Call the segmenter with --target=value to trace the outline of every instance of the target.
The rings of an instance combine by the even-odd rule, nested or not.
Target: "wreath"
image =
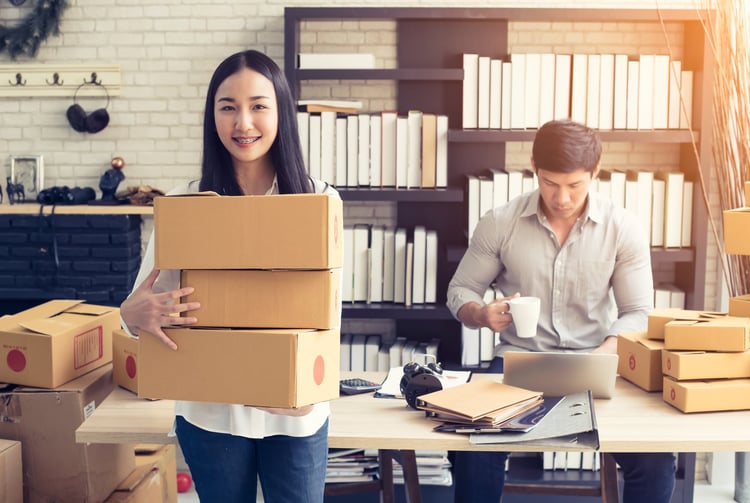
[[[62,13],[67,5],[67,0],[38,0],[31,12],[17,25],[11,28],[0,24],[0,52],[7,50],[12,60],[23,54],[33,57],[37,54],[40,45],[50,34],[59,35],[59,26]]]

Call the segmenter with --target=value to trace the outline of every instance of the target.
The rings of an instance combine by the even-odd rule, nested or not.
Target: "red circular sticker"
[[[334,239],[334,243],[338,243],[339,241],[339,235],[338,237],[339,231],[338,216],[335,216],[334,219],[333,229]]]
[[[675,400],[676,397],[676,393],[674,388],[670,388],[670,398],[671,400]]]
[[[136,377],[136,363],[135,359],[132,355],[128,355],[126,359],[125,367],[126,371],[128,377],[132,379]]]
[[[26,360],[25,356],[22,351],[16,349],[12,349],[7,355],[6,359],[8,367],[12,370],[16,372],[20,372],[24,370],[26,366]]]
[[[313,370],[313,375],[314,381],[316,385],[321,385],[324,379],[325,375],[325,361],[322,355],[318,355],[315,360]]]
[[[671,358],[668,358],[667,361],[666,366],[668,370],[671,370]]]
[[[636,359],[634,355],[630,353],[628,362],[630,370],[635,370],[636,366]]]

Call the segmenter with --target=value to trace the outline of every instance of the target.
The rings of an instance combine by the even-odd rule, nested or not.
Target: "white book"
[[[511,56],[511,78],[510,129],[523,129],[525,126],[525,108],[526,104],[525,91],[526,83],[525,54],[513,53]]]
[[[347,333],[342,333],[340,337],[340,371],[351,371],[351,334]]]
[[[538,127],[555,118],[555,112],[554,105],[555,95],[556,55],[552,53],[541,53],[539,84],[539,113],[537,122]]]
[[[321,179],[321,130],[322,126],[321,121],[321,116],[318,114],[311,114],[309,118],[309,133],[310,137],[309,142],[309,175],[314,178]]]
[[[338,187],[345,187],[347,184],[347,121],[346,117],[337,117],[335,125],[336,129],[335,138],[335,181],[334,185]]]
[[[406,229],[402,228],[398,228],[395,232],[394,237],[394,303],[405,303],[406,281],[406,250],[407,238]]]
[[[670,307],[678,309],[686,309],[686,292],[675,286],[670,284]]]
[[[382,131],[381,146],[381,187],[396,187],[396,158],[397,138],[396,133],[397,111],[383,111],[381,114],[381,127]]]
[[[611,199],[616,206],[625,208],[625,195],[626,173],[621,171],[609,171],[610,181],[610,195]]]
[[[587,87],[586,91],[587,95],[586,108],[586,125],[592,128],[599,128],[599,104],[600,88],[601,66],[601,54],[588,54],[587,79]]]
[[[447,188],[448,180],[448,137],[449,123],[447,115],[438,115],[436,122],[436,156],[435,160],[436,168],[436,188]]]
[[[354,187],[358,186],[358,174],[359,152],[358,154],[359,115],[355,114],[347,116],[347,186]]]
[[[682,228],[681,243],[681,247],[690,247],[692,242],[692,219],[693,205],[694,183],[691,181],[685,180],[683,186],[683,196],[682,219],[681,230]]]
[[[413,230],[413,242],[412,289],[412,304],[424,304],[425,300],[425,285],[426,263],[426,228],[423,226],[415,226]]]
[[[493,193],[494,187],[494,181],[492,177],[484,175],[479,175],[479,220],[488,212],[492,210],[494,202],[494,197]]]
[[[384,235],[385,227],[381,225],[371,225],[370,230],[369,259],[368,302],[383,302],[384,255]]]
[[[684,173],[680,172],[660,172],[659,176],[665,183],[664,212],[664,241],[663,246],[668,248],[681,246],[682,234],[681,228],[682,220],[682,203],[684,179]]]
[[[478,115],[477,124],[477,128],[489,128],[490,106],[490,57],[486,56],[479,56],[477,80],[478,84],[477,103],[477,111]]]
[[[522,178],[522,193],[527,193],[535,190],[535,177],[532,173],[528,171],[524,171]]]
[[[479,357],[481,362],[492,361],[494,350],[495,332],[486,327],[480,327],[479,344],[479,351],[480,355]],[[488,304],[495,299],[495,291],[491,288],[487,288],[483,297],[484,303]]]
[[[524,175],[523,171],[509,170],[508,173],[508,201],[512,200],[519,195],[523,194],[523,179]]]
[[[681,109],[680,120],[680,129],[689,129],[692,125],[692,111],[693,107],[692,103],[694,82],[693,83],[694,74],[692,70],[682,70],[680,82]]]
[[[396,186],[399,188],[403,188],[407,187],[408,173],[407,167],[408,163],[408,122],[406,117],[397,117],[396,132],[397,130],[396,151]]]
[[[501,94],[502,84],[501,80],[502,74],[502,61],[498,59],[490,59],[490,66],[489,101],[489,122],[488,127],[494,129],[499,129],[501,125]]]
[[[680,60],[674,60],[670,62],[669,83],[668,127],[670,129],[678,129],[680,121],[680,113],[681,109],[680,104],[680,83],[682,72]]]
[[[480,218],[480,186],[479,177],[475,175],[466,175],[467,183],[467,213],[468,217],[467,226],[467,234],[469,241],[471,238],[474,230]]]
[[[670,59],[668,55],[654,55],[654,62],[653,105],[653,129],[664,129],[668,128],[669,114],[669,92],[670,82],[669,78],[670,70]]]
[[[554,119],[562,119],[570,117],[571,72],[572,58],[571,54],[557,54],[555,57],[555,78]]]
[[[426,354],[432,356],[433,359],[426,362],[429,363],[429,361],[438,361],[438,353],[440,342],[440,338],[434,337],[427,343]]]
[[[353,296],[352,300],[356,302],[363,302],[367,301],[368,290],[369,262],[368,246],[369,230],[369,226],[365,224],[356,224],[353,228],[353,241],[354,245],[353,262],[353,276],[354,280],[353,287]]]
[[[382,127],[380,115],[370,115],[370,157],[369,180],[369,185],[373,187],[382,187],[381,178],[381,157],[382,153],[381,149]]]
[[[540,89],[541,67],[541,54],[537,53],[529,53],[525,55],[525,75],[524,98],[525,102],[524,109],[524,124],[526,129],[534,129],[539,127],[540,105]]]
[[[625,54],[616,54],[614,57],[614,76],[613,99],[613,129],[623,129],[627,128],[627,100],[628,78],[628,56]]]
[[[382,372],[387,372],[391,368],[390,357],[390,345],[385,343],[381,343],[380,348],[378,352],[377,365],[377,371]]]
[[[402,358],[403,348],[407,340],[406,337],[400,336],[395,338],[389,349],[390,362],[391,368],[396,367],[401,367],[406,362],[402,362]]]
[[[570,108],[570,118],[574,121],[581,123],[586,123],[587,115],[586,109],[587,105],[588,69],[588,55],[584,54],[572,54],[572,61],[571,91]]]
[[[352,372],[360,372],[365,370],[365,345],[367,337],[365,334],[352,334],[351,343],[351,359],[350,368]]]
[[[304,164],[309,174],[309,118],[310,114],[308,112],[298,111],[296,114],[299,137],[300,137],[300,143],[302,154]]]
[[[343,230],[343,236],[342,245],[343,249],[342,286],[342,302],[349,302],[353,301],[353,285],[354,263],[354,234],[353,227],[345,226]]]
[[[394,302],[394,277],[395,255],[395,229],[391,228],[385,228],[383,234],[383,302]]]
[[[625,200],[624,205],[625,209],[637,216],[638,212],[638,182],[635,180],[626,179],[625,186]]]
[[[335,175],[334,158],[336,143],[336,112],[328,111],[320,112],[321,127],[320,167],[320,179],[330,184],[336,184]]]
[[[511,100],[512,68],[511,62],[504,62],[502,63],[501,78],[501,129],[510,129],[511,125]]]
[[[401,360],[404,364],[414,361],[414,355],[419,343],[418,341],[414,340],[407,339],[404,344],[402,349]]]
[[[418,110],[410,110],[407,115],[408,134],[407,145],[407,188],[419,188],[421,183],[421,160],[422,138],[421,134],[422,118],[422,112]]]
[[[422,113],[421,140],[421,156],[420,179],[420,187],[425,188],[436,188],[436,179],[437,133],[437,115],[430,113]]]
[[[568,451],[567,456],[566,469],[580,470],[581,466],[581,452],[572,451]]]
[[[404,304],[407,306],[411,306],[413,302],[413,283],[414,243],[409,240],[406,245],[406,258],[405,262],[406,266],[405,277],[405,293]]]
[[[599,99],[599,110],[598,129],[612,130],[614,122],[614,95],[615,73],[615,54],[601,54],[600,59]]]
[[[508,202],[508,184],[509,180],[508,173],[499,168],[493,168],[490,170],[493,182],[493,203],[492,207],[495,208],[500,206]]]
[[[463,69],[464,71],[462,93],[462,128],[465,129],[477,128],[478,122],[478,78],[479,54],[469,54],[465,53],[463,56]]]
[[[358,169],[357,186],[370,186],[370,115],[360,113],[358,121]]]
[[[611,184],[610,180],[605,178],[599,177],[595,184],[591,184],[597,192],[602,196],[607,199],[611,200]]]
[[[378,371],[378,357],[380,348],[381,336],[376,334],[371,334],[366,337],[365,345],[364,366],[364,371]]]
[[[636,212],[638,219],[649,242],[651,241],[651,230],[653,218],[652,216],[653,194],[653,173],[648,171],[639,171],[631,170],[627,172],[627,177],[631,180],[635,181],[637,185],[637,197]]]
[[[647,130],[653,129],[653,122],[654,76],[654,66],[655,60],[654,55],[640,55],[639,64],[638,111],[638,129]]]
[[[661,285],[659,285],[654,287],[654,307],[657,309],[663,309],[671,307],[671,294],[669,289],[665,288]]]
[[[427,230],[426,235],[425,288],[425,303],[435,303],[437,296],[438,253],[438,235],[436,230]]]
[[[298,63],[297,68],[302,69],[373,69],[376,67],[375,60],[375,55],[370,53],[299,53],[297,59]]]
[[[478,366],[480,362],[480,334],[478,328],[469,328],[462,324],[461,329],[462,354],[461,359],[462,366]]]
[[[665,197],[665,184],[664,180],[654,178],[652,186],[652,212],[651,235],[651,246],[659,247],[664,245],[664,225]]]
[[[626,128],[634,130],[638,128],[639,96],[639,71],[640,65],[639,61],[628,61],[627,88],[627,93]]]

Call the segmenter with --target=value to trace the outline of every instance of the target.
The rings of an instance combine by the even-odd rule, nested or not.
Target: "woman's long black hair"
[[[218,87],[227,77],[246,68],[256,71],[270,80],[275,88],[278,114],[278,131],[274,142],[270,150],[271,160],[276,173],[279,192],[283,194],[312,192],[312,186],[306,172],[302,156],[296,117],[296,107],[287,81],[282,71],[276,63],[266,55],[256,50],[249,50],[230,55],[215,70],[208,88],[204,116],[203,149],[200,190],[211,190],[223,195],[242,195],[242,191],[237,181],[231,157],[218,136],[214,116],[215,97]]]

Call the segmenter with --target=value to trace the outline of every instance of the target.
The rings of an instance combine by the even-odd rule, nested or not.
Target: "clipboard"
[[[565,395],[557,406],[553,408],[536,427],[527,432],[511,432],[471,434],[469,437],[470,443],[477,445],[490,444],[513,444],[522,443],[526,445],[543,447],[555,450],[569,450],[574,449],[597,450],[599,446],[599,439],[594,410],[594,404],[591,391]]]

